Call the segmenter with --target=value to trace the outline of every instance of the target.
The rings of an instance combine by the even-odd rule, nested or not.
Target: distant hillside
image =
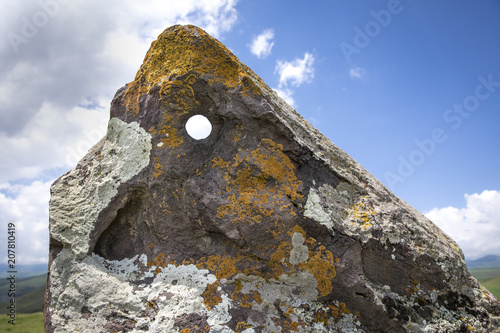
[[[467,265],[471,273],[478,281],[498,298],[500,298],[500,255],[489,255],[479,259],[470,261],[466,260]]]
[[[469,269],[490,268],[500,268],[500,255],[488,255],[486,256],[476,260],[466,260],[466,263]]]
[[[25,278],[42,275],[42,274],[47,273],[48,269],[48,263],[43,264],[25,265],[16,265],[15,270],[17,271],[16,276],[20,279]],[[8,277],[9,273],[6,273],[10,270],[7,264],[0,264],[0,278],[3,279]]]
[[[26,294],[16,299],[16,313],[32,313],[43,312],[44,305],[44,301],[45,287],[42,287],[32,292],[27,294]],[[3,314],[7,312],[3,310],[9,306],[9,301],[5,302],[0,304],[1,312]]]
[[[39,276],[22,279],[18,279],[16,282],[16,313],[30,313],[43,311],[44,295],[46,285],[47,273]],[[0,313],[5,314],[9,300],[8,291],[10,282],[6,279],[2,279],[0,282]]]

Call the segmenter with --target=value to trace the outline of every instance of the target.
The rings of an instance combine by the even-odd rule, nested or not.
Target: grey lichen
[[[117,118],[112,118],[109,122],[106,138],[96,145],[90,153],[94,163],[86,163],[85,159],[80,163],[85,164],[79,166],[67,173],[51,187],[50,216],[50,233],[52,238],[70,248],[76,257],[83,258],[89,250],[89,235],[100,212],[107,207],[112,198],[117,194],[119,185],[129,180],[147,166],[150,162],[151,136],[135,122],[127,123]]]

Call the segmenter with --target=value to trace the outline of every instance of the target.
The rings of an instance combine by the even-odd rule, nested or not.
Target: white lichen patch
[[[335,327],[338,328],[340,332],[361,333],[365,332],[365,331],[361,329],[361,324],[356,316],[351,313],[347,314],[343,314],[341,319],[335,324]]]
[[[333,223],[331,219],[329,214],[325,211],[321,205],[321,199],[319,195],[318,196],[318,191],[311,187],[305,207],[304,216],[308,217],[325,226],[333,232]]]
[[[167,266],[155,277],[152,268],[142,273],[138,264],[144,263],[145,255],[119,261],[110,261],[94,254],[79,262],[74,259],[71,251],[65,248],[53,262],[50,273],[53,278],[51,308],[53,309],[52,322],[56,328],[55,332],[102,332],[110,317],[118,315],[133,321],[138,332],[146,328],[151,332],[165,332],[176,331],[175,318],[187,314],[207,315],[210,325],[219,326],[229,321],[231,317],[228,311],[231,300],[225,295],[221,303],[209,311],[204,307],[202,294],[210,283],[216,282],[216,277],[207,270],[198,268],[194,265]],[[151,283],[141,282],[146,277],[154,278]],[[88,317],[82,316],[84,306]]]
[[[292,243],[293,247],[291,251],[290,252],[290,258],[289,260],[291,264],[295,265],[300,263],[308,259],[309,259],[309,252],[308,247],[304,245],[305,240],[302,234],[298,232],[295,232],[292,237]]]
[[[325,184],[316,189],[310,188],[309,194],[306,202],[304,216],[308,217],[325,226],[333,233],[335,228],[338,228],[349,235],[361,237],[364,242],[370,237],[370,230],[375,223],[377,214],[366,197],[361,197],[355,194],[351,186],[345,183],[341,183],[335,188],[328,184]]]
[[[117,118],[112,118],[108,124],[107,137],[97,145],[93,149],[76,168],[66,174],[52,186],[49,216],[51,237],[71,249],[77,257],[82,258],[87,255],[89,248],[89,235],[100,212],[107,207],[111,200],[117,193],[119,186],[136,175],[150,163],[150,152],[152,148],[151,136],[135,122],[127,123]],[[98,149],[102,144],[102,149]]]
[[[218,304],[212,307],[212,308],[208,313],[208,317],[207,321],[214,331],[220,330],[222,333],[228,327],[221,326],[230,321],[232,317],[229,312],[229,310],[232,306],[232,300],[228,296],[228,295],[223,292],[221,294],[222,301]]]
[[[145,277],[152,276],[154,275],[150,272],[149,272],[138,275],[138,264],[141,263],[145,268],[147,264],[147,257],[144,253],[142,256],[137,255],[132,258],[126,258],[122,260],[112,261],[114,260],[107,260],[95,254],[90,255],[92,256],[86,258],[84,261],[109,272],[111,275],[123,280],[130,281],[138,280]]]

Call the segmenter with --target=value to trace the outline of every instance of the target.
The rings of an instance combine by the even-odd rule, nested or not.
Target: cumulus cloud
[[[440,228],[457,242],[464,252],[467,259],[476,259],[489,254],[500,254],[500,220],[500,191],[492,190],[486,190],[479,194],[465,194],[466,206],[461,208],[451,207],[435,208],[425,214],[430,219],[437,224]]]
[[[365,69],[360,67],[354,67],[350,69],[349,74],[351,79],[357,79],[362,78],[365,74]]]
[[[288,86],[288,84],[297,87],[306,82],[310,82],[314,76],[314,69],[313,65],[315,60],[313,55],[307,52],[306,51],[303,58],[297,58],[291,61],[286,61],[280,60],[278,61],[274,72],[279,74],[279,88],[282,88]]]
[[[296,106],[293,96],[293,90],[288,87],[290,86],[297,87],[306,82],[310,82],[314,76],[314,56],[306,51],[303,58],[297,58],[291,61],[278,60],[275,70],[275,74],[277,73],[279,77],[279,83],[278,87],[274,89],[280,97],[286,101],[291,106]]]
[[[74,167],[79,159],[96,143],[106,134],[106,124],[109,117],[109,108],[101,106],[101,102],[97,101],[95,105],[84,105],[76,106],[68,110],[62,109],[49,102],[44,102],[38,113],[28,120],[21,132],[16,135],[10,136],[0,132],[0,183],[6,182],[18,179],[33,179],[43,174],[44,170],[56,168],[67,169]]]
[[[146,3],[129,0],[111,0],[104,2],[96,0],[77,1],[59,0],[28,0],[5,2],[0,13],[0,104],[0,202],[2,226],[11,221],[16,223],[18,234],[19,261],[23,264],[46,262],[48,250],[48,211],[49,187],[54,178],[73,166],[106,132],[106,123],[109,117],[109,105],[117,89],[133,79],[152,41],[167,27],[174,24],[195,24],[217,38],[233,27],[237,20],[236,0],[191,0],[175,1],[153,0]],[[5,240],[5,229],[0,231]]]
[[[1,235],[2,239],[7,239],[7,223],[15,223],[16,249],[16,264],[34,264],[47,262],[48,258],[48,246],[49,242],[48,219],[49,188],[52,180],[46,182],[36,181],[28,185],[15,185],[8,183],[0,184],[0,209],[2,213],[0,217],[2,228]],[[2,262],[7,263],[7,258],[6,253],[3,254]]]
[[[196,0],[174,1],[152,0],[146,5],[140,2],[111,0],[104,2],[96,0],[81,1],[53,0],[7,2],[0,14],[0,35],[7,37],[0,39],[0,101],[0,183],[22,178],[34,178],[45,169],[57,168],[74,163],[92,144],[88,138],[96,131],[104,132],[102,122],[108,117],[110,101],[117,89],[133,79],[150,44],[164,28],[174,24],[195,24],[217,37],[232,28],[237,19],[236,0]],[[75,149],[80,156],[75,158]],[[81,107],[90,103],[92,107]]]
[[[259,35],[255,37],[250,45],[251,52],[259,58],[265,58],[271,54],[271,50],[274,44],[273,40],[274,36],[274,31],[271,29],[267,29]]]

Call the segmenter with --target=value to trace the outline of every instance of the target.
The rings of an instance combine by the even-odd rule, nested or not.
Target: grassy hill
[[[47,278],[47,274],[43,274],[38,276],[21,279],[16,279],[16,298],[18,298],[33,292],[41,288],[45,288]],[[8,302],[11,299],[8,295],[9,285],[10,287],[10,281],[6,279],[2,279],[0,282],[0,303]]]
[[[492,293],[500,300],[500,268],[482,268],[480,269],[470,269],[471,274],[487,289]]]
[[[482,283],[484,287],[488,289],[491,292],[498,298],[496,299],[500,299],[500,277],[496,277],[498,278],[491,279],[486,281]]]
[[[468,267],[472,275],[485,287],[491,292],[500,300],[500,255],[489,255],[479,259],[471,261],[466,261]]]
[[[0,322],[0,332],[7,333],[35,333],[44,332],[43,321],[43,312],[36,312],[38,313],[26,314],[17,314],[16,317],[15,325],[9,324],[6,318],[2,318]]]
[[[16,280],[16,314],[25,313],[33,313],[43,311],[44,295],[46,285],[47,273],[39,276]],[[5,279],[0,282],[0,288],[1,292],[0,297],[0,313],[3,314],[7,313],[7,306],[9,305],[10,299],[7,292],[9,287],[10,282]]]

